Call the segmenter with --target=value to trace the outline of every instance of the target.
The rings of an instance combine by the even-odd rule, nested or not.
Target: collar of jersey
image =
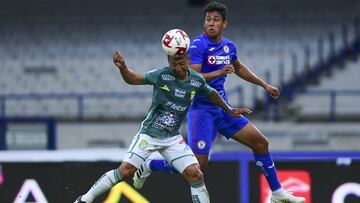
[[[222,40],[218,43],[214,41],[209,38],[208,39],[208,35],[207,37],[205,33],[203,33],[203,38],[207,39],[205,40],[208,41],[209,44],[212,45],[216,45],[217,46],[223,43],[223,38],[220,39]]]

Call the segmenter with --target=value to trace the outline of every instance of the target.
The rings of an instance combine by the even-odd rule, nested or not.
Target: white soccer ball
[[[162,39],[162,47],[166,54],[170,56],[181,55],[185,54],[188,50],[190,45],[190,39],[186,33],[183,30],[179,29],[172,29],[165,33]]]

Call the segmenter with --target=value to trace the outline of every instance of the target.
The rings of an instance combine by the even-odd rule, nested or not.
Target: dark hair
[[[225,19],[226,21],[227,12],[227,8],[224,4],[216,2],[213,2],[209,3],[205,6],[203,10],[204,14],[204,19],[206,15],[209,12],[213,12],[215,11],[220,13],[224,21]]]
[[[189,57],[187,53],[184,53],[186,54],[172,56],[168,55],[167,54],[168,60],[172,59],[176,60],[174,61],[185,59],[183,58],[188,58]]]

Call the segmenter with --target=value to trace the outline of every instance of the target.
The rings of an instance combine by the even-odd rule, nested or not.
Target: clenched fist
[[[119,51],[116,51],[114,55],[113,56],[113,61],[115,65],[119,68],[122,68],[126,66],[125,61],[123,57]]]
[[[235,72],[234,66],[232,64],[229,64],[225,65],[221,70],[220,68],[221,73],[222,74],[220,75],[231,74]]]

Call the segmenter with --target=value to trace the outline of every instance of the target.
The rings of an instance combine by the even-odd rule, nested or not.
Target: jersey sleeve
[[[193,40],[190,46],[188,53],[190,57],[190,64],[201,64],[203,63],[203,59],[205,52],[205,50],[203,44],[202,44],[200,39],[197,39]]]
[[[154,69],[149,71],[144,74],[144,80],[145,84],[151,85],[155,85],[158,79],[158,78],[162,71],[162,69]]]
[[[234,53],[231,58],[231,62],[232,61],[238,60],[238,55],[236,46],[233,44],[232,45],[233,49],[233,53]]]
[[[198,91],[199,91],[199,93],[206,97],[208,97],[212,92],[213,91],[215,90],[207,84],[205,79],[201,76],[202,80],[202,83]]]

